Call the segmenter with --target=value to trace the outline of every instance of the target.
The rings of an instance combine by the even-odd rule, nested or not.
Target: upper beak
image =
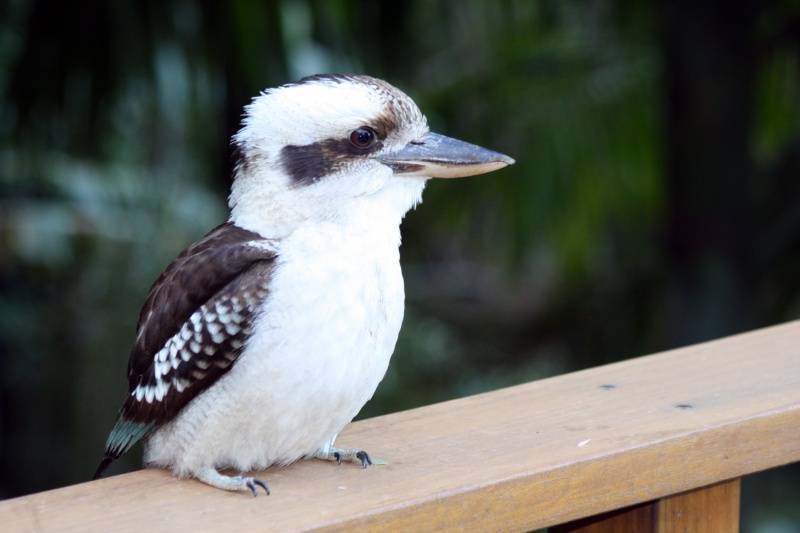
[[[438,134],[430,132],[420,141],[410,143],[398,151],[380,156],[379,160],[391,168],[397,175],[445,178],[463,177],[487,173],[515,163],[514,159],[494,151]]]

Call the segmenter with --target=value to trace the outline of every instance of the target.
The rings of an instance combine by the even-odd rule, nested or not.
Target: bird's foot
[[[363,468],[365,468],[373,463],[367,452],[358,449],[346,450],[335,448],[329,448],[326,450],[319,450],[315,455],[315,457],[324,460],[335,461],[340,464],[344,461],[351,462],[360,462]]]
[[[219,473],[216,469],[210,467],[204,469],[197,474],[197,479],[209,485],[223,490],[236,491],[250,490],[255,497],[257,494],[257,487],[262,487],[268,496],[270,493],[269,488],[263,481],[247,476],[227,476]]]

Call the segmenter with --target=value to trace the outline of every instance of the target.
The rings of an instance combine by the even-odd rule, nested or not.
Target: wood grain
[[[739,532],[740,477],[709,486],[666,497],[658,500],[596,515],[549,528],[549,533],[733,533]]]
[[[695,532],[718,533],[738,533],[739,527],[740,479],[723,482],[708,487],[671,496],[658,502],[657,507],[657,533],[674,533]]]
[[[343,447],[361,447],[389,464],[366,469],[311,460],[258,474],[273,490],[269,497],[219,491],[192,480],[175,480],[167,471],[150,469],[0,502],[2,531],[135,531],[263,529],[275,531],[327,529],[333,531],[460,530],[524,531],[566,522],[675,495],[800,459],[800,321],[751,333],[355,423],[346,428],[337,444]]]
[[[657,521],[655,515],[658,501],[656,501],[607,512],[548,528],[548,533],[656,533]]]

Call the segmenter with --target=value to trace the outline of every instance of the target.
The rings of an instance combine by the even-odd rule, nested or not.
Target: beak
[[[410,143],[398,151],[380,156],[379,160],[393,170],[396,175],[444,178],[466,177],[485,173],[500,169],[514,163],[514,159],[499,153],[478,146],[441,135],[430,132],[420,141]]]

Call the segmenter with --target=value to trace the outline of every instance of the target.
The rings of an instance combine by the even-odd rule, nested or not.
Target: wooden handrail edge
[[[191,480],[177,480],[163,470],[145,470],[0,502],[0,518],[4,531],[114,529],[119,531],[149,529],[199,528],[213,530],[269,524],[269,530],[395,530],[399,528],[454,529],[464,525],[512,531],[544,527],[679,493],[800,460],[800,342],[800,322],[793,322],[723,339],[399,413],[353,423],[340,435],[339,446],[360,446],[389,464],[362,470],[351,465],[336,466],[317,461],[303,461],[284,468],[273,468],[259,475],[271,485],[272,497],[257,497],[215,490]]]

